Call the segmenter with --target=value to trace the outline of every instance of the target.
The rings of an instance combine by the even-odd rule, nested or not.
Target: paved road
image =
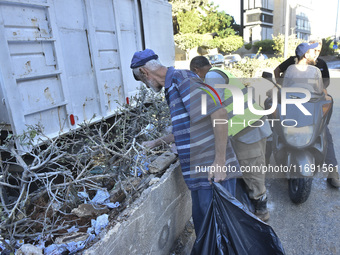
[[[273,178],[273,175],[267,175],[267,186],[269,198],[269,208],[271,217],[268,222],[279,236],[284,247],[287,255],[313,255],[340,254],[340,190],[332,188],[326,183],[326,179],[320,173],[314,180],[311,194],[309,198],[305,203],[298,205],[293,204],[290,200],[288,194],[288,184],[286,179],[281,179]],[[329,127],[334,140],[336,155],[339,163],[340,161],[340,70],[331,70],[331,77],[334,77],[328,90],[333,97],[335,102],[332,118]]]

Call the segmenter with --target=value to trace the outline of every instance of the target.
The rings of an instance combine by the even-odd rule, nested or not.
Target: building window
[[[251,14],[247,15],[247,21],[248,23],[261,21],[261,14],[259,13],[255,13],[257,14]]]
[[[273,24],[273,16],[265,14],[262,14],[262,20],[260,21],[267,23]]]
[[[310,29],[310,23],[308,19],[304,18],[297,17],[296,19],[296,23],[297,29],[303,30],[310,31],[311,27]]]
[[[308,17],[305,12],[299,11],[297,15],[296,16],[296,26],[298,30],[310,31],[311,30],[310,23]]]
[[[257,14],[248,14],[247,17],[247,23],[256,22],[263,22],[273,24],[273,16],[265,14],[255,13]]]
[[[268,8],[268,0],[263,0],[262,3],[263,1],[263,6],[262,4],[263,8],[269,9]]]
[[[257,8],[261,8],[262,6],[262,0],[255,0],[254,3],[254,7]]]
[[[296,35],[298,39],[303,39],[301,40],[309,41],[309,36],[311,36],[307,33],[299,32],[298,31]]]

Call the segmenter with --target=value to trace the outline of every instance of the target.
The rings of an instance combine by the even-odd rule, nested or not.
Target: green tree
[[[201,23],[201,19],[200,15],[197,10],[193,9],[189,11],[183,11],[178,13],[177,17],[177,21],[179,26],[179,32],[183,34],[188,33],[193,33],[197,32],[199,27]]]
[[[199,30],[199,32],[203,34],[206,33],[217,33],[221,38],[225,38],[230,35],[235,35],[235,31],[232,26],[234,25],[235,21],[233,17],[227,14],[223,11],[222,12],[218,11],[216,6],[210,5],[210,6],[207,11],[206,9],[206,14],[202,19],[202,24]]]
[[[210,49],[218,47],[221,51],[230,52],[234,51],[243,46],[243,41],[241,37],[234,35],[237,34],[234,29],[238,27],[233,17],[225,13],[224,11],[220,12],[214,4],[208,4],[208,0],[168,0],[172,5],[173,9],[174,37],[176,45],[181,49],[187,52],[191,49],[199,46]],[[204,36],[204,34],[213,34],[218,35],[213,39],[210,37]],[[225,41],[221,39],[225,37]]]
[[[196,8],[207,6],[209,1],[207,0],[168,0],[168,2],[172,4],[172,9],[173,15],[177,16],[177,13],[185,11],[189,11],[193,9],[198,9]]]

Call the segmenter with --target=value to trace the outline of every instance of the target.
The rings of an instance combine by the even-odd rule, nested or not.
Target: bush
[[[320,55],[324,56],[329,55],[334,55],[334,48],[333,50],[334,41],[329,37],[325,39],[322,39],[322,47]]]
[[[244,45],[245,49],[250,50],[252,47],[252,43],[249,43]]]
[[[200,46],[210,49],[217,48],[226,53],[229,53],[235,51],[243,46],[243,41],[242,37],[234,35],[223,38],[216,37],[213,39],[211,39],[205,35],[199,34],[188,33],[186,34],[178,34],[174,35],[174,40],[177,46],[182,50],[188,51],[193,48]]]
[[[278,65],[284,61],[284,59],[282,58],[271,58],[269,59],[264,60],[256,59],[249,59],[244,63],[238,62],[238,63],[231,71],[236,77],[245,78],[250,78],[255,77],[255,74],[263,70],[264,69],[270,69],[274,70]]]
[[[179,12],[177,16],[178,26],[179,24],[179,29],[180,33],[184,34],[189,33],[193,33],[197,32],[198,29],[201,24],[201,18],[199,13],[195,10],[191,10],[189,11],[183,12]]]
[[[219,38],[215,37],[217,38],[206,40],[203,39],[202,44],[199,46],[202,46],[204,48],[213,49],[219,47],[220,41],[219,43]]]
[[[283,56],[284,54],[284,35],[280,34],[277,36],[273,36],[274,45],[273,48],[277,55],[279,56]],[[288,52],[287,56],[294,56],[295,54],[295,50],[298,45],[304,41],[300,39],[297,39],[295,34],[291,35],[290,35],[288,39]]]
[[[186,34],[178,34],[174,35],[174,40],[177,46],[182,50],[188,51],[191,49],[199,46],[202,45],[203,39],[203,35],[199,34],[195,34],[190,33]]]
[[[235,35],[231,35],[231,36],[226,37],[228,38],[219,39],[219,44],[218,48],[222,51],[226,53],[230,53],[234,51],[235,51],[243,46],[244,42],[243,43],[243,38],[240,36]]]
[[[262,53],[273,53],[274,40],[268,39],[260,41],[254,43],[254,45],[257,49],[258,51],[260,47],[261,49],[262,47]]]

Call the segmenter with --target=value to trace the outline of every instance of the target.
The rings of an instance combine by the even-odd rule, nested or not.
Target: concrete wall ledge
[[[183,179],[178,161],[170,166],[157,183],[154,184],[147,189],[143,191],[142,195],[125,210],[122,213],[117,222],[112,228],[102,232],[100,235],[100,240],[84,252],[85,255],[94,254],[92,255],[103,254],[107,255],[114,254],[124,255],[127,254],[143,254],[168,255],[173,244],[184,228],[191,215],[191,202],[190,193]]]

